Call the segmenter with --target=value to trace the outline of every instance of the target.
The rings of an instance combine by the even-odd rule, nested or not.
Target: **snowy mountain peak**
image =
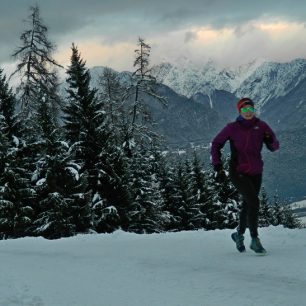
[[[288,93],[299,84],[302,80],[306,78],[306,59],[297,59],[287,63],[266,62],[261,65],[247,78],[243,81],[235,93],[238,97],[249,96],[256,101],[259,109],[261,109],[269,100],[286,95]]]
[[[201,66],[197,65],[186,58],[184,58],[177,64],[164,61],[163,63],[152,67],[152,74],[156,77],[158,82],[163,84],[169,87],[177,93],[189,98],[198,93],[212,97],[216,90],[225,91],[234,95],[238,98],[245,97],[249,97],[256,101],[258,115],[262,112],[262,109],[268,102],[287,95],[289,93],[306,79],[306,59],[296,59],[290,62],[285,63],[267,62],[262,59],[258,59],[236,68],[225,68],[218,67],[215,62],[211,60]],[[102,74],[104,67],[94,67],[91,71],[94,84],[97,76]],[[118,75],[123,83],[129,81],[131,76],[131,72],[122,72]]]
[[[191,97],[198,93],[202,93],[205,95],[211,96],[215,90],[223,90],[234,94],[239,98],[247,96],[252,98],[258,103],[257,108],[260,114],[261,109],[269,100],[286,95],[302,81],[306,78],[306,59],[296,59],[290,62],[286,63],[267,62],[262,59],[258,59],[236,68],[219,68],[212,60],[202,66],[188,65],[181,66],[168,63],[164,63],[153,67],[153,71],[158,81],[168,86],[178,93],[187,97]]]
[[[213,60],[209,60],[206,64],[199,66],[194,64],[186,65],[186,63],[178,65],[165,62],[159,65],[154,66],[153,69],[154,74],[159,82],[168,86],[180,94],[190,97],[199,92],[210,95],[215,89],[228,91],[234,93],[243,81],[249,77],[263,62],[259,60],[253,61],[245,65],[242,65],[235,69],[230,69],[218,67],[218,66]]]

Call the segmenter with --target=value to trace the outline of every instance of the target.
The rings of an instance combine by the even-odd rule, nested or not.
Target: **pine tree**
[[[79,171],[80,167],[69,160],[69,152],[64,142],[58,142],[53,144],[54,155],[47,155],[41,158],[33,180],[36,184],[36,191],[38,195],[39,211],[33,225],[34,231],[36,235],[41,235],[47,238],[51,239],[74,235],[74,234],[88,232],[90,228],[91,216],[89,205],[90,198],[89,194],[85,192],[86,184],[84,180],[84,176],[80,175]],[[56,148],[58,152],[55,153]]]
[[[110,233],[120,228],[121,222],[120,213],[117,208],[113,205],[109,205],[107,200],[103,199],[99,193],[97,193],[93,196],[92,203],[92,222],[93,228],[96,232],[101,233]]]
[[[83,59],[82,59],[76,46],[73,43],[72,48],[71,64],[68,69],[68,87],[67,91],[68,95],[68,104],[64,109],[64,126],[66,139],[72,148],[76,162],[82,165],[81,173],[88,173],[88,187],[91,192],[93,197],[91,202],[94,209],[93,222],[98,231],[109,231],[117,229],[120,225],[126,221],[125,210],[129,203],[129,193],[127,189],[127,177],[126,172],[127,164],[122,153],[116,143],[116,139],[110,123],[110,119],[104,109],[103,101],[98,100],[97,95],[97,89],[90,89],[90,75]],[[108,220],[111,224],[107,224]]]
[[[52,106],[47,97],[42,97],[41,105],[38,110],[39,116],[38,124],[39,128],[40,141],[38,145],[40,152],[38,160],[36,162],[36,169],[32,179],[37,193],[38,211],[34,225],[34,232],[47,238],[57,238],[65,236],[69,236],[79,232],[85,232],[89,230],[91,218],[89,204],[89,197],[85,190],[87,186],[86,181],[79,172],[81,167],[73,162],[70,153],[68,144],[61,140],[61,135],[58,130],[55,118],[53,118]]]
[[[162,198],[155,180],[155,175],[152,170],[151,164],[153,156],[143,147],[136,151],[133,157],[133,162],[130,166],[130,189],[132,190],[133,196],[132,201],[127,213],[128,219],[128,225],[127,230],[139,233],[150,233],[163,231],[162,225],[163,221],[162,212]]]
[[[92,203],[94,210],[94,219],[95,229],[99,232],[111,232],[121,227],[126,229],[128,222],[127,214],[133,197],[129,186],[130,180],[129,170],[130,164],[123,151],[119,150],[114,143],[111,147],[110,142],[109,143],[108,151],[100,155],[100,158],[96,164],[97,174],[97,185],[96,183],[97,191],[93,198]]]
[[[181,203],[179,193],[179,187],[175,178],[176,173],[176,168],[169,163],[171,162],[167,162],[165,158],[160,159],[159,167],[157,172],[159,184],[159,188],[163,201],[163,205],[162,209],[164,213],[165,219],[164,223],[166,231],[176,231],[180,228],[181,218],[178,214],[178,209]]]
[[[283,220],[282,213],[282,206],[278,197],[279,196],[274,196],[274,200],[272,204],[272,225],[277,226],[281,224],[282,224],[282,218]]]
[[[272,224],[272,217],[271,206],[268,199],[267,194],[264,187],[262,189],[260,200],[259,214],[259,218],[258,223],[260,227],[266,227]]]
[[[17,118],[15,114],[16,103],[16,99],[11,88],[10,88],[2,69],[0,69],[0,112],[2,113],[7,129],[2,132],[6,133],[9,139],[12,140],[13,137],[19,137],[20,135],[20,123]]]
[[[4,116],[0,115],[0,140],[1,144],[0,149],[0,163],[1,167],[0,184],[0,232],[2,238],[19,237],[32,234],[30,228],[35,212],[35,191],[31,188],[30,181],[30,174],[23,166],[24,154],[22,151],[23,148],[18,148],[19,144],[16,137],[13,141],[9,141],[8,134],[4,131],[8,131],[8,127],[5,123]]]
[[[107,67],[99,77],[100,93],[100,99],[103,105],[103,109],[106,113],[113,128],[118,129],[120,124],[120,121],[124,115],[123,103],[122,102],[124,93],[124,89],[119,80],[118,74],[111,69]],[[115,132],[118,134],[118,131]]]
[[[208,210],[207,208],[211,202],[211,198],[209,193],[205,174],[203,170],[198,157],[194,150],[193,157],[192,166],[190,174],[190,183],[189,192],[191,196],[192,214],[190,221],[193,225],[194,229],[208,228],[210,222],[208,218],[208,213],[207,215]]]
[[[302,224],[297,218],[292,209],[288,203],[284,203],[283,206],[283,210],[282,212],[283,216],[282,225],[286,228],[291,228],[289,229],[298,228],[302,228]]]
[[[35,211],[35,191],[31,188],[30,181],[30,172],[24,167],[26,155],[26,148],[22,136],[22,131],[14,113],[16,99],[8,85],[6,78],[0,69],[0,160],[0,236],[3,238],[24,236],[31,233],[30,228]]]
[[[214,219],[216,220],[217,224],[217,228],[235,228],[238,224],[238,217],[239,195],[236,189],[233,185],[230,179],[229,174],[229,157],[223,163],[225,171],[225,176],[224,181],[218,183],[214,183],[214,187],[216,195],[214,199],[215,207],[217,207]]]
[[[175,177],[175,183],[178,187],[178,196],[179,204],[177,212],[178,218],[180,222],[178,229],[181,230],[191,230],[196,229],[194,225],[191,221],[195,213],[193,210],[193,206],[192,197],[190,193],[190,171],[191,173],[190,165],[188,159],[186,159],[184,164],[184,166],[180,160],[177,165],[177,169]]]
[[[288,202],[284,201],[281,201],[278,196],[274,196],[273,211],[273,215],[274,219],[273,220],[273,225],[283,225],[284,227],[291,228],[301,228],[302,226],[301,222],[296,218],[296,216],[290,206]]]
[[[136,58],[134,62],[135,71],[133,73],[133,84],[127,89],[127,93],[124,99],[132,101],[128,109],[129,117],[124,126],[125,133],[124,140],[124,147],[127,154],[130,158],[133,148],[140,139],[141,142],[146,141],[151,139],[147,124],[152,120],[151,115],[147,105],[144,102],[145,97],[149,96],[165,105],[165,98],[157,94],[156,85],[156,80],[151,71],[149,60],[151,47],[147,44],[146,44],[144,39],[140,38],[138,40],[138,49],[135,50]],[[138,137],[138,141],[134,139]]]
[[[36,110],[40,102],[37,98],[40,97],[39,92],[47,93],[52,99],[54,112],[58,110],[60,101],[56,91],[53,89],[57,87],[57,76],[55,67],[61,67],[52,57],[52,53],[55,49],[55,47],[49,40],[47,36],[48,29],[41,18],[39,8],[37,5],[30,8],[30,15],[27,20],[29,28],[22,33],[20,37],[22,44],[13,54],[12,57],[20,61],[12,76],[18,72],[21,76],[21,82],[17,89],[20,94],[21,107],[24,120],[30,116],[32,112]]]
[[[68,96],[68,104],[64,109],[64,127],[67,141],[75,148],[75,158],[84,164],[83,170],[88,171],[89,177],[89,183],[95,190],[97,185],[95,166],[105,151],[110,133],[108,129],[101,103],[97,101],[96,89],[90,89],[90,75],[88,70],[78,51],[77,47],[73,43],[72,48],[71,64],[67,71],[68,77],[67,82],[69,86],[67,90]]]

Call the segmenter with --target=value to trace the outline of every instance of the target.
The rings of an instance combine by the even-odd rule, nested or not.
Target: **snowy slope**
[[[306,226],[306,200],[302,200],[302,201],[295,202],[290,204],[291,208],[295,213],[299,220]]]
[[[301,306],[306,304],[306,272],[305,268],[306,242],[305,238],[306,230],[292,230],[272,227],[260,230],[262,240],[269,252],[269,256],[259,257],[249,250],[244,254],[238,254],[230,238],[231,230],[187,232],[145,235],[138,235],[119,231],[109,235],[84,235],[52,241],[45,240],[41,238],[29,238],[1,241],[0,306],[7,306],[55,306],[202,306]]]
[[[295,202],[290,204],[291,208],[294,209],[300,209],[305,208],[306,210],[306,200],[302,200],[302,201]]]

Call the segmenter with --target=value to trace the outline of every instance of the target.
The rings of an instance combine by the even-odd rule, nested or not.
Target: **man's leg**
[[[259,205],[259,200],[258,196],[260,191],[262,179],[262,175],[257,175],[255,176],[251,176],[249,177],[254,190],[254,196],[252,196],[252,203],[249,207],[248,215],[249,223],[250,234],[252,238],[254,238],[258,237],[258,225]]]
[[[247,226],[248,210],[248,206],[245,200],[243,200],[239,216],[239,224],[237,230],[238,233],[242,235],[245,233]]]
[[[246,175],[235,173],[231,173],[231,179],[235,187],[242,196],[243,200],[242,208],[240,213],[240,217],[238,231],[240,234],[244,234],[247,224],[247,217],[248,217],[250,233],[253,238],[258,237],[258,230],[257,232],[258,222],[259,202],[258,195],[260,190],[261,180],[261,175],[255,176],[253,177]]]

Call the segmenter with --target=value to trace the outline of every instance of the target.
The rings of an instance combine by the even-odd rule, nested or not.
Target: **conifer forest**
[[[134,69],[130,78],[123,83],[111,68],[105,68],[99,79],[99,86],[93,89],[89,69],[77,45],[72,42],[70,63],[65,72],[66,78],[64,82],[59,82],[59,71],[65,69],[52,57],[56,46],[48,39],[48,29],[41,18],[39,7],[30,7],[26,27],[20,36],[19,47],[11,53],[17,64],[16,69],[10,76],[0,69],[0,233],[2,239],[30,236],[41,236],[51,239],[70,236],[80,233],[109,233],[118,229],[138,233],[150,233],[201,229],[210,230],[236,227],[241,200],[227,176],[221,181],[216,181],[210,165],[205,165],[196,151],[189,155],[173,156],[167,148],[162,136],[152,130],[154,122],[146,98],[167,107],[167,100],[156,91],[158,85],[151,71],[150,62],[151,47],[142,37],[135,42]],[[299,226],[290,208],[279,200],[261,190],[260,226],[281,225],[291,228]],[[12,78],[18,81],[17,87],[9,85]]]

